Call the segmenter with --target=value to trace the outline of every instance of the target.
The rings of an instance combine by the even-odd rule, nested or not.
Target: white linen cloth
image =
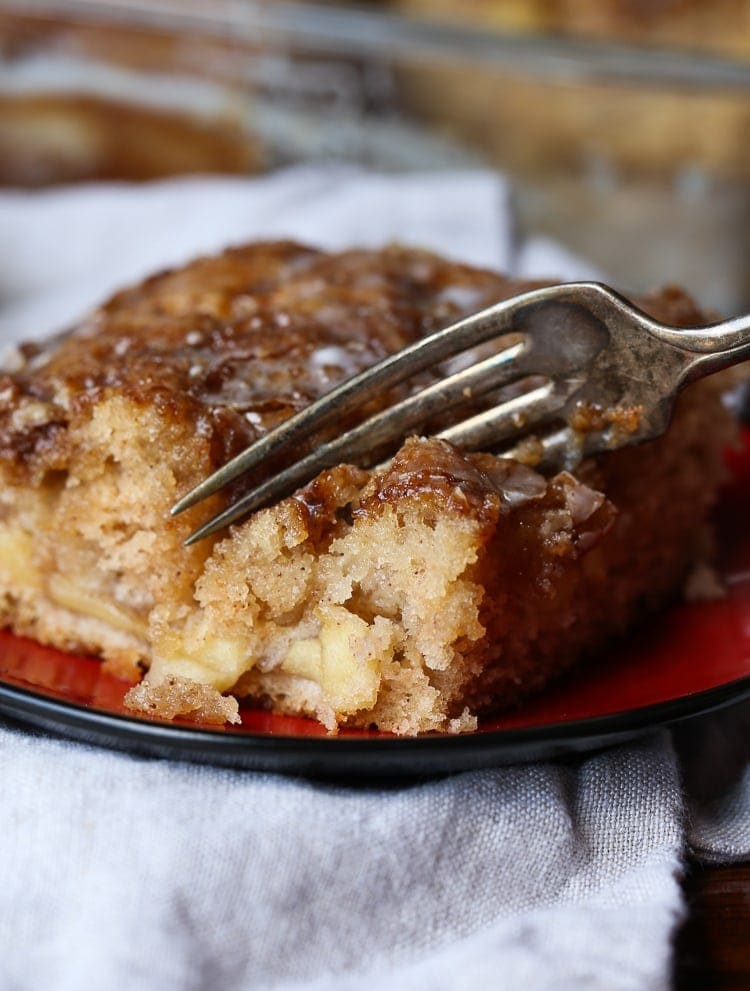
[[[0,805],[0,987],[151,991],[155,989],[321,991],[499,989],[662,989],[670,984],[671,937],[683,911],[678,876],[688,848],[708,859],[741,859],[750,853],[750,748],[746,741],[747,710],[738,709],[683,731],[677,742],[696,801],[690,809],[676,751],[667,733],[599,754],[471,773],[420,783],[361,787],[138,758],[59,740],[0,722],[3,801]],[[592,270],[544,239],[515,245],[506,186],[487,172],[388,178],[344,169],[298,169],[255,180],[188,179],[141,186],[98,186],[42,192],[0,194],[0,342],[43,335],[69,322],[111,289],[153,270],[244,239],[289,236],[327,246],[378,245],[397,238],[471,262],[536,275],[588,276]]]

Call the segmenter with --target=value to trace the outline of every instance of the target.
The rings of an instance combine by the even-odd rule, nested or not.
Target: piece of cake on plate
[[[669,433],[657,442],[608,454],[549,480],[532,469],[487,453],[464,454],[439,439],[410,437],[387,468],[370,471],[346,464],[324,472],[303,489],[211,540],[184,548],[186,536],[229,496],[218,496],[174,519],[168,509],[180,496],[258,436],[350,375],[424,334],[530,286],[405,247],[329,254],[286,242],[243,246],[152,278],[115,296],[70,332],[46,344],[20,347],[0,379],[0,621],[13,630],[64,649],[98,654],[116,672],[145,678],[127,696],[130,707],[156,716],[218,722],[237,719],[237,696],[247,696],[280,712],[312,714],[330,728],[371,725],[399,734],[472,729],[477,715],[511,705],[601,646],[674,593],[691,565],[722,475],[722,449],[733,428],[714,381],[702,381],[683,392]],[[703,318],[684,292],[670,289],[639,301],[652,315],[675,324],[694,324]]]

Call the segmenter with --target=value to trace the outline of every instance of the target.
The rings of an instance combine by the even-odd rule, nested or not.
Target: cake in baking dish
[[[69,332],[44,345],[24,345],[11,356],[0,379],[0,619],[7,627],[64,649],[94,653],[119,674],[145,677],[127,695],[130,707],[156,716],[218,722],[237,720],[237,697],[245,696],[281,712],[311,714],[329,727],[370,726],[401,734],[472,729],[477,715],[511,705],[602,645],[675,591],[694,559],[698,538],[722,476],[722,448],[733,429],[713,381],[698,382],[683,393],[668,436],[650,444],[609,454],[548,480],[529,467],[486,453],[466,454],[433,437],[409,437],[388,466],[370,471],[346,464],[324,472],[303,489],[213,539],[185,548],[182,541],[229,496],[218,496],[174,519],[168,513],[176,499],[256,437],[354,372],[451,321],[529,286],[404,247],[330,254],[289,243],[250,244],[157,276],[118,294]],[[703,319],[685,293],[672,288],[639,301],[651,314],[678,325]]]

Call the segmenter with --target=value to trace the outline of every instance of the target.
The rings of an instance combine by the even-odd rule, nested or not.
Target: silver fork
[[[527,388],[465,418],[435,434],[465,450],[487,450],[528,460],[531,451],[536,468],[547,473],[576,467],[585,457],[657,437],[667,429],[677,393],[691,381],[750,358],[750,315],[697,328],[675,328],[654,320],[608,286],[583,281],[537,289],[503,301],[420,340],[345,381],[305,409],[284,421],[190,491],[171,509],[174,516],[211,495],[271,457],[292,456],[296,446],[392,386],[495,338],[501,338],[500,349],[412,394],[317,448],[266,480],[198,528],[186,541],[188,545],[221,529],[271,501],[288,494],[326,468],[347,461],[369,466],[385,444],[395,445],[419,425],[517,381]],[[518,439],[534,431],[534,445]]]

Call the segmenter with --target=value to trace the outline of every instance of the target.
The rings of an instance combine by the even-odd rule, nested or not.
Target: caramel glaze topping
[[[393,247],[380,252],[349,251],[335,256],[285,242],[244,246],[150,278],[136,287],[121,292],[67,334],[43,346],[29,345],[22,347],[23,368],[0,378],[0,457],[16,460],[50,456],[60,427],[111,389],[177,417],[191,417],[197,429],[209,433],[217,440],[217,464],[342,380],[419,337],[517,290],[521,287],[493,274],[450,263],[423,252]],[[17,410],[33,402],[33,410],[26,417]]]
[[[384,474],[375,478],[363,495],[358,512],[369,512],[379,502],[397,503],[406,498],[421,497],[431,493],[455,512],[469,513],[492,526],[500,512],[542,497],[548,489],[545,480],[531,469],[512,461],[483,454],[460,454],[451,444],[434,438],[420,442],[415,438],[409,438]]]
[[[250,244],[155,276],[116,295],[69,332],[43,345],[23,345],[15,370],[0,374],[0,458],[18,471],[65,467],[67,424],[113,391],[137,403],[157,407],[163,415],[189,422],[196,431],[211,438],[213,459],[217,466],[286,417],[387,354],[459,318],[533,286],[445,260],[426,252],[398,247],[329,254],[288,242]],[[458,462],[443,451],[430,447],[438,462],[418,470],[410,467],[407,482],[392,473],[385,488],[434,486],[439,475],[443,489],[486,503],[488,479],[497,494],[500,469],[480,460]],[[641,302],[653,315],[678,323],[695,321],[697,314],[685,296],[675,289]],[[385,406],[393,396],[383,396],[379,406]]]

